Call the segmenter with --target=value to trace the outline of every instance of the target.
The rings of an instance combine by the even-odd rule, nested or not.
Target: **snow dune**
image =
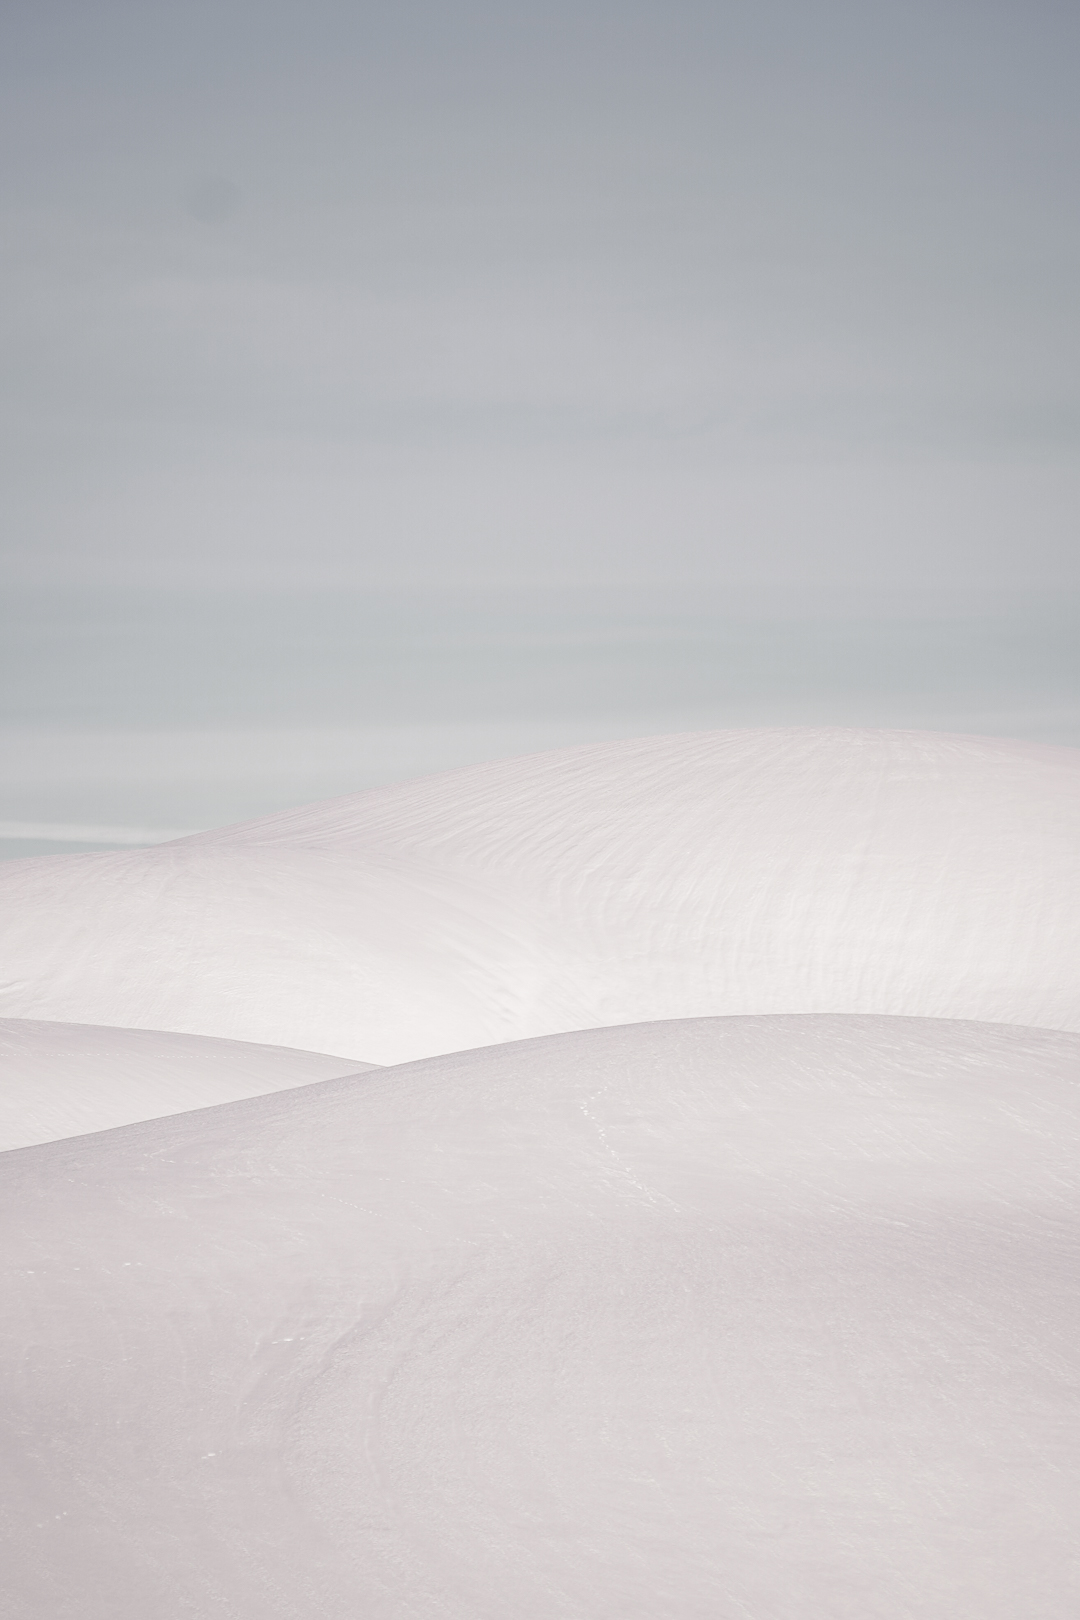
[[[0,1018],[0,1150],[20,1147],[286,1089],[371,1068],[369,1064],[323,1054],[164,1032]]]
[[[1071,1620],[1080,1610],[1075,1542],[1080,1358],[1080,1036],[1040,1030],[882,1017],[760,1017],[621,1026],[466,1052],[5,1155],[0,1210],[4,1243],[9,1613],[61,1620],[169,1620],[222,1613],[236,1620],[508,1620],[1017,1620]]]
[[[0,1010],[11,1016],[168,1029],[394,1062],[535,1035],[642,1020],[753,1013],[904,1014],[1080,1029],[1080,750],[919,732],[777,730],[671,736],[574,749],[463,770],[318,805],[150,850],[12,862],[0,876]]]

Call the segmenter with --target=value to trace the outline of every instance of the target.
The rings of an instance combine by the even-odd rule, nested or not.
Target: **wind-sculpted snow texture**
[[[0,1018],[0,1150],[29,1145],[294,1087],[367,1069],[372,1065],[327,1055],[164,1032]]]
[[[363,1056],[380,1064],[539,1034],[639,1020],[743,1013],[875,1013],[964,1018],[1080,1031],[1080,751],[978,738],[901,732],[784,730],[662,737],[538,755],[354,796],[149,850],[12,863],[0,879],[0,1009],[12,1015],[177,1030]]]
[[[1080,1037],[1011,1027],[874,1017],[758,1017],[677,1022],[583,1032],[453,1055],[3,1156],[6,1612],[46,1620],[175,1620],[221,1614],[233,1620],[747,1620],[1073,1620],[1080,1608],[1075,1536],[1080,1358]]]

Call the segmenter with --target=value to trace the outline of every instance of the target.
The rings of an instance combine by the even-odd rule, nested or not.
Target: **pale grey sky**
[[[1080,9],[1071,1],[913,0],[517,4],[242,0],[7,0],[0,16],[3,268],[0,272],[5,565],[10,578],[180,583],[585,582],[672,580],[909,585],[1080,584],[1080,219]]]

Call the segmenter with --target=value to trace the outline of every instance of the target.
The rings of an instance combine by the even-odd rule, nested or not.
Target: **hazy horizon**
[[[0,623],[0,747],[7,762],[0,802],[0,855],[32,855],[129,842],[238,821],[296,804],[498,757],[652,732],[752,725],[870,725],[980,732],[1080,745],[1080,593],[819,593],[652,591],[93,591],[69,589],[9,591]]]
[[[912,724],[1080,742],[1080,390],[1080,227],[1074,199],[1080,156],[1080,11],[1049,4],[729,4],[388,4],[19,0],[0,15],[0,332],[4,483],[4,826],[58,828],[174,829],[226,820],[497,754],[683,725],[802,723]]]

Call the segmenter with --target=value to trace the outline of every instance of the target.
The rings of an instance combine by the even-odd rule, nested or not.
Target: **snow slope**
[[[263,1094],[368,1069],[371,1065],[328,1055],[166,1032],[0,1018],[0,1151]]]
[[[530,756],[357,795],[154,849],[9,863],[0,876],[0,1011],[23,1017],[169,1029],[332,1052],[360,1052],[380,1064],[545,1033],[646,1019],[769,1012],[882,1013],[965,1018],[1080,1030],[1080,751],[933,733],[779,730],[669,736]]]
[[[4,1155],[2,1185],[6,1568],[9,1614],[44,1620],[174,1620],[222,1613],[232,1620],[821,1620],[1071,1620],[1080,1610],[1075,1528],[1080,1450],[1076,1393],[1080,1371],[1080,1037],[980,1024],[867,1017],[756,1017],[620,1027],[479,1050]]]

